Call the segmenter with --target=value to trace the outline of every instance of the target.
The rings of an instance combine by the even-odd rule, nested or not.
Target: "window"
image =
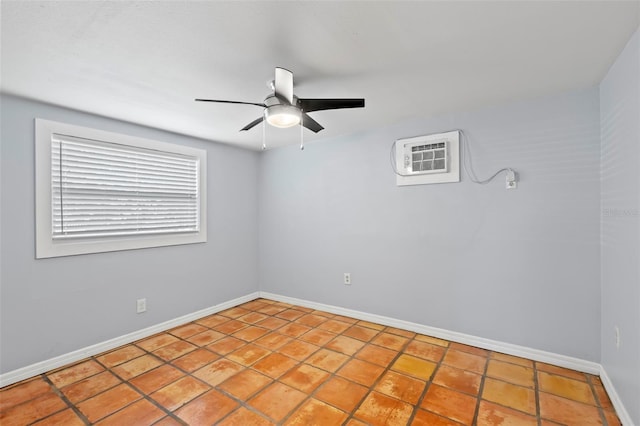
[[[169,144],[55,122],[36,119],[36,257],[40,258],[202,242],[206,242],[206,151],[179,145]]]

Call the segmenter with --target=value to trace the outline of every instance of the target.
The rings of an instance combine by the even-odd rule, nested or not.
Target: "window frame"
[[[36,233],[35,249],[37,259],[55,257],[126,250],[188,244],[203,243],[207,241],[207,193],[206,189],[207,173],[207,150],[192,147],[147,139],[101,130],[36,118],[35,123],[35,225]],[[55,134],[64,135],[122,145],[190,156],[198,158],[198,184],[199,230],[195,232],[116,236],[85,237],[74,239],[53,239],[52,220],[53,209],[52,190],[51,143]]]

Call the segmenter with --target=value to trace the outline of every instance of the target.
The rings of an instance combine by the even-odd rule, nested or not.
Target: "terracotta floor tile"
[[[314,329],[300,336],[299,339],[304,341],[310,343],[320,346],[324,345],[331,340],[336,337],[336,334],[328,331],[318,329]]]
[[[210,387],[198,380],[190,376],[186,376],[170,384],[151,394],[150,397],[152,398],[168,410],[172,411],[177,409],[203,393],[208,391]]]
[[[61,389],[62,393],[73,403],[77,403],[100,393],[123,382],[110,372],[109,371],[106,371],[74,383]]]
[[[409,340],[408,338],[384,332],[377,335],[371,342],[371,343],[390,349],[394,350],[398,350],[402,349]]]
[[[165,412],[161,410],[150,402],[143,399],[132,404],[120,411],[107,417],[96,424],[99,426],[111,426],[134,425],[150,425],[165,416]]]
[[[336,374],[360,384],[367,386],[371,386],[384,371],[383,367],[357,359],[351,359],[341,368],[340,368]]]
[[[330,372],[334,372],[341,366],[349,359],[346,355],[326,349],[321,349],[304,361],[309,364]]]
[[[264,307],[267,306],[271,305],[273,303],[268,303],[266,299],[255,299],[253,300],[245,303],[239,306],[245,309],[252,310],[254,311]]]
[[[46,375],[52,383],[59,388],[60,388],[88,377],[92,376],[105,370],[103,366],[93,360],[88,360],[72,366],[62,369],[50,374]]]
[[[294,308],[303,312],[307,314],[313,312],[314,310],[314,309],[301,306],[295,305],[297,306],[291,305],[288,307],[294,307]]]
[[[184,426],[184,423],[177,420],[171,417],[168,416],[153,424],[155,425],[152,426]]]
[[[518,411],[485,401],[481,401],[480,403],[477,421],[477,426],[502,425],[533,426],[537,426],[537,420],[535,417],[527,415]]]
[[[295,320],[295,324],[296,323],[304,325],[311,327],[316,327],[320,324],[328,320],[329,319],[323,316],[311,314],[307,314]]]
[[[331,349],[338,352],[343,353],[350,356],[354,354],[363,347],[365,343],[356,339],[340,335],[325,345],[326,349]]]
[[[278,329],[278,333],[284,334],[291,337],[298,337],[303,334],[311,330],[312,328],[307,326],[295,323],[290,323]]]
[[[283,346],[279,350],[279,352],[285,355],[300,361],[304,360],[308,357],[313,353],[319,349],[319,347],[302,341],[295,340]]]
[[[212,386],[215,386],[244,369],[245,368],[241,365],[224,358],[205,366],[193,373],[194,376],[204,381]]]
[[[340,315],[335,315],[332,319],[350,324],[354,324],[358,322],[360,320],[353,318]]]
[[[51,392],[51,388],[49,384],[39,377],[25,382],[19,383],[13,386],[0,390],[0,411],[22,403],[35,398],[46,393]]]
[[[5,410],[0,411],[0,424],[4,426],[23,425],[30,424],[40,419],[67,408],[67,404],[53,392],[47,392],[35,398],[12,407]]]
[[[272,379],[251,369],[246,369],[236,374],[220,384],[218,388],[223,390],[231,394],[240,399],[245,400],[252,396],[273,381]]]
[[[209,328],[212,328],[222,324],[229,321],[229,319],[230,318],[215,314],[195,321],[197,323],[205,326]]]
[[[539,392],[540,406],[540,413],[541,417],[564,424],[571,425],[580,426],[603,425],[596,407],[591,406],[543,392]]]
[[[365,346],[358,352],[355,355],[356,358],[379,365],[384,367],[388,366],[391,362],[398,354],[398,352],[375,345],[370,344]]]
[[[450,342],[452,343],[448,346],[452,349],[460,351],[482,357],[489,357],[490,351],[472,346],[467,345],[455,342]]]
[[[169,331],[169,333],[177,337],[184,339],[205,331],[207,330],[207,327],[196,323],[191,323],[175,328]]]
[[[113,351],[101,356],[95,357],[99,362],[108,368],[111,368],[115,366],[123,363],[132,359],[136,358],[145,354],[143,350],[136,346],[132,345],[129,345],[122,348]]]
[[[575,380],[565,377],[551,374],[544,372],[538,372],[538,385],[540,390],[570,399],[576,401],[592,405],[596,405],[596,403],[590,385],[584,382]]]
[[[357,339],[363,341],[368,342],[380,332],[370,328],[364,327],[357,325],[353,325],[343,333],[343,335],[349,337]]]
[[[272,353],[259,361],[252,366],[252,368],[272,378],[278,378],[299,363],[298,361],[278,353]]]
[[[494,360],[490,360],[487,369],[486,375],[490,377],[496,378],[515,384],[532,388],[534,387],[533,369],[524,367],[519,365],[512,364]]]
[[[367,424],[356,419],[351,418],[345,425],[346,426],[368,426]]]
[[[329,312],[324,311],[320,310],[315,310],[310,313],[312,314],[326,317],[327,318],[333,318],[335,315]]]
[[[112,371],[123,379],[128,380],[160,365],[163,363],[153,356],[149,355],[145,355],[119,365],[113,368]]]
[[[125,384],[121,384],[111,389],[97,395],[76,405],[78,409],[93,423],[109,415],[142,398],[142,395],[135,391]]]
[[[219,315],[225,316],[231,318],[237,318],[247,314],[251,312],[251,311],[238,306],[219,312]]]
[[[502,381],[493,379],[486,377],[484,384],[482,398],[532,415],[536,415],[536,398],[534,390]]]
[[[384,329],[385,327],[383,325],[366,321],[360,320],[361,321],[357,321],[357,324],[362,326],[374,329],[380,331]]]
[[[287,343],[288,343],[294,339],[289,336],[276,332],[272,332],[256,340],[254,343],[264,347],[271,350],[276,350]]]
[[[605,409],[613,409],[613,406],[609,397],[601,381],[596,375],[592,377],[588,377],[596,394],[599,406]]]
[[[492,352],[490,357],[499,361],[507,362],[519,365],[530,368],[533,368],[534,362],[530,360],[523,358],[505,354],[497,352]]]
[[[130,383],[144,393],[149,394],[184,376],[184,373],[169,365],[165,364],[155,369],[140,375],[130,380]]]
[[[83,420],[71,409],[67,409],[46,418],[33,424],[35,426],[84,426],[85,424]],[[6,423],[2,423],[3,425]]]
[[[207,346],[207,348],[221,355],[225,355],[233,351],[246,344],[243,340],[238,339],[229,336],[221,339]]]
[[[288,309],[275,314],[276,317],[291,321],[292,321],[301,317],[305,315],[305,313],[301,311],[293,309]]]
[[[440,415],[467,425],[471,424],[474,416],[476,405],[476,398],[435,384],[431,384],[421,404],[422,408]]]
[[[387,333],[395,334],[401,336],[411,339],[416,336],[417,333],[393,327],[386,327],[383,331]]]
[[[216,425],[221,426],[265,426],[274,425],[274,423],[259,415],[243,407],[240,407],[235,411]]]
[[[350,324],[340,321],[333,319],[331,319],[319,325],[317,328],[335,333],[339,334],[351,326]]]
[[[477,396],[480,386],[482,376],[469,371],[459,369],[443,364],[438,369],[433,379],[433,382],[442,386],[474,396]]]
[[[217,331],[209,329],[205,331],[192,336],[187,339],[186,340],[195,345],[200,346],[205,346],[210,344],[225,337],[226,335]]]
[[[435,414],[421,409],[417,410],[413,420],[411,424],[413,426],[459,426],[460,424],[444,417]]]
[[[612,410],[604,410],[605,419],[607,420],[608,426],[622,426],[622,424],[619,419],[616,413]]]
[[[168,361],[175,359],[196,349],[197,347],[194,345],[185,341],[180,340],[165,346],[154,351],[153,354],[162,359]]]
[[[219,355],[215,354],[207,349],[200,348],[183,356],[172,361],[172,364],[188,372],[192,372],[198,369],[207,364],[219,359]]]
[[[251,342],[261,337],[270,332],[269,330],[260,327],[252,326],[247,327],[232,334],[235,337],[241,339],[247,342]]]
[[[305,394],[293,388],[278,382],[275,382],[262,391],[255,397],[248,402],[248,404],[276,421],[280,421],[288,414],[299,404],[306,398]]]
[[[427,383],[393,371],[387,371],[375,387],[375,390],[386,395],[409,403],[413,405],[417,404],[420,397]]]
[[[271,330],[275,330],[283,326],[288,323],[287,321],[279,318],[271,317],[269,317],[259,322],[255,325]]]
[[[441,346],[436,345],[424,342],[414,340],[409,343],[409,345],[405,348],[404,352],[411,355],[421,358],[436,362],[440,362],[444,355],[446,349]]]
[[[176,337],[167,333],[162,333],[140,341],[136,342],[135,344],[140,347],[147,351],[151,352],[162,347],[180,340]]]
[[[422,335],[419,334],[414,337],[415,341],[416,340],[436,345],[444,347],[448,347],[450,343],[448,341],[434,337],[430,336]]]
[[[245,366],[249,366],[264,357],[271,353],[269,350],[253,344],[248,344],[227,355],[227,358]]]
[[[315,394],[315,397],[347,412],[351,412],[360,402],[370,389],[366,387],[339,377],[332,377],[322,385]]]
[[[238,318],[239,321],[245,322],[250,324],[254,324],[259,322],[268,318],[268,316],[260,313],[255,312],[251,312]]]
[[[367,424],[374,425],[406,425],[413,411],[413,407],[406,403],[376,392],[371,392],[362,403],[354,415],[359,419],[364,420]]]
[[[484,374],[484,372],[487,360],[486,358],[463,352],[455,350],[449,349],[446,354],[442,362],[446,364],[454,367],[471,371],[480,374]]]
[[[559,375],[573,379],[582,381],[586,382],[587,380],[586,376],[584,373],[552,365],[540,362],[535,362],[537,371],[542,371],[553,374]]]
[[[189,425],[209,425],[214,424],[219,420],[238,407],[238,403],[232,399],[215,390],[210,391],[196,398],[178,410],[176,411],[176,415],[183,420]]]
[[[225,334],[231,334],[236,332],[248,326],[248,324],[243,322],[231,319],[233,320],[228,321],[217,326],[213,327],[214,330]]]
[[[285,425],[290,426],[297,425],[301,426],[316,425],[341,425],[349,416],[344,412],[315,399],[309,399],[297,410],[292,414],[286,422]]]
[[[309,394],[330,376],[327,372],[307,364],[300,364],[289,371],[279,379],[283,383]]]
[[[426,380],[430,379],[436,366],[436,364],[432,362],[408,355],[401,355],[394,363],[391,368],[391,369],[414,377],[419,379]]]
[[[258,311],[267,315],[276,315],[281,312],[288,309],[283,307],[270,305],[259,309]]]

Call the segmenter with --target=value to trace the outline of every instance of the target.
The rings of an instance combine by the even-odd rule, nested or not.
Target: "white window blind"
[[[176,233],[199,232],[199,157],[56,134],[51,137],[51,151],[52,239],[58,239]]]

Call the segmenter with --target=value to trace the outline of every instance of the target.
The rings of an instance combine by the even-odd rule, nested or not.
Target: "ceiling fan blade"
[[[353,108],[361,108],[365,106],[365,100],[361,98],[346,98],[342,99],[298,99],[298,106],[305,112],[309,112],[323,110]]]
[[[302,113],[302,125],[312,131],[316,133],[317,133],[325,128],[322,126],[308,115],[304,113]]]
[[[275,72],[274,88],[275,96],[282,100],[286,100],[290,105],[293,104],[293,73],[287,69],[276,67]]]
[[[249,130],[254,127],[260,123],[264,120],[264,118],[263,116],[253,121],[240,130],[242,131],[246,131]]]
[[[220,103],[237,104],[242,104],[259,106],[263,108],[267,106],[263,103],[255,103],[249,102],[235,101],[223,100],[203,99],[195,99],[195,101],[208,102]]]

